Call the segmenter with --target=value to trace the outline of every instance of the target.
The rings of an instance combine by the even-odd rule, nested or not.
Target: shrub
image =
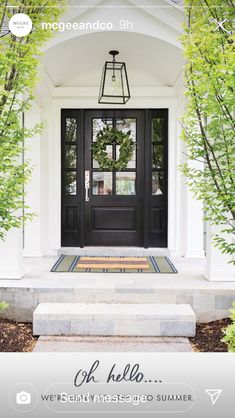
[[[235,302],[233,304],[233,308],[230,310],[231,314],[232,324],[227,327],[224,331],[225,335],[222,341],[226,343],[228,347],[228,351],[233,352],[235,352]]]
[[[5,302],[0,302],[0,311],[2,311],[8,307],[8,304]]]

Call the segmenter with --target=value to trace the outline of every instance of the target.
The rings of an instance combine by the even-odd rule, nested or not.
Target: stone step
[[[33,350],[35,352],[192,352],[193,350],[188,338],[183,337],[139,337],[105,336],[107,337],[99,336],[40,336]]]
[[[195,314],[190,305],[184,304],[179,305],[175,304],[119,304],[91,303],[87,304],[81,303],[40,303],[34,312],[33,317],[33,329],[34,335],[40,335],[44,336],[53,335],[79,335],[102,336],[158,336],[181,337],[195,336],[196,320]]]
[[[72,255],[95,256],[153,256],[169,256],[170,252],[168,248],[158,248],[126,247],[112,247],[108,246],[108,247],[103,246],[99,247],[94,247],[91,246],[82,248],[74,247],[64,247],[59,250],[58,254]]]

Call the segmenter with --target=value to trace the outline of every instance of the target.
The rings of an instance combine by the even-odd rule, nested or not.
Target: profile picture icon
[[[30,405],[31,403],[31,394],[27,392],[23,391],[16,394],[16,403],[19,405]]]

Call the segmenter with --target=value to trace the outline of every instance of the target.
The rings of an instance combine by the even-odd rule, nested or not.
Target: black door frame
[[[125,111],[133,111],[142,110],[145,115],[145,135],[144,158],[145,163],[144,176],[144,186],[143,225],[143,248],[154,247],[167,247],[168,225],[168,109],[125,109]],[[61,112],[61,208],[61,247],[84,247],[85,227],[85,195],[84,190],[85,186],[84,173],[84,156],[85,150],[84,141],[85,111],[101,112],[102,109],[62,109]],[[152,148],[151,144],[152,130],[152,118],[160,117],[164,118],[164,141],[163,145],[164,159],[164,193],[162,197],[152,195]],[[71,196],[65,195],[65,128],[65,122],[66,118],[75,118],[77,122],[77,165],[76,169],[77,181],[77,196]],[[155,225],[154,219],[157,215],[161,217],[161,227]],[[104,116],[108,109],[103,109]],[[122,109],[114,109],[117,111],[122,111]],[[70,221],[66,221],[70,216]]]

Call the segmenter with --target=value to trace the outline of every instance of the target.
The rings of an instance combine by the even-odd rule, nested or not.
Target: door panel
[[[85,202],[85,245],[131,245],[138,246],[143,245],[143,208],[144,186],[144,140],[145,136],[144,127],[144,112],[140,110],[106,111],[85,111],[85,170],[90,171],[90,180],[89,201]],[[117,171],[109,171],[101,170],[91,154],[92,142],[96,140],[96,136],[100,130],[108,125],[124,132],[131,130],[131,136],[136,148],[125,170]],[[119,159],[120,146],[114,143],[107,145],[106,151],[111,159]]]
[[[109,208],[105,207],[96,207],[92,209],[93,211],[92,217],[93,219],[93,226],[92,226],[94,230],[125,230],[136,231],[136,208],[114,207]]]

